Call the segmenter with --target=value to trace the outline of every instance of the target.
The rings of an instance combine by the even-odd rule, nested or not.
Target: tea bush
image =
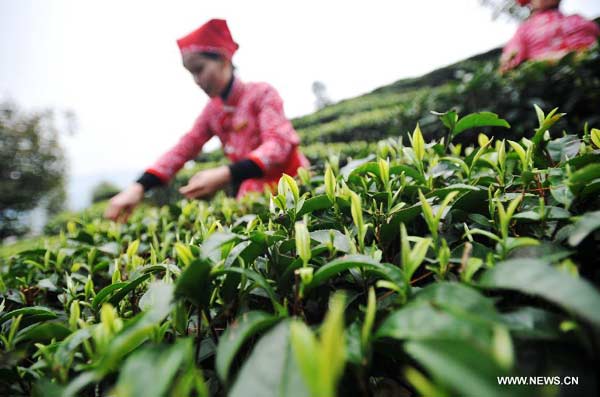
[[[137,210],[128,224],[116,224],[97,217],[70,220],[51,246],[22,252],[3,260],[1,275],[0,334],[0,395],[91,396],[209,396],[350,396],[387,395],[484,396],[555,395],[559,386],[499,386],[498,376],[579,376],[579,385],[564,388],[578,395],[596,395],[600,319],[599,266],[600,214],[600,130],[591,129],[553,139],[550,132],[565,116],[555,110],[546,114],[536,107],[536,125],[530,139],[510,140],[510,123],[487,111],[461,117],[453,111],[437,115],[440,140],[427,141],[418,125],[409,137],[380,141],[373,155],[341,164],[327,161],[322,172],[301,171],[297,179],[283,176],[275,193],[247,197],[238,202],[219,193],[212,201],[183,201],[160,208],[148,207]],[[454,143],[465,131],[493,128],[496,139],[480,134],[476,145],[467,147]]]

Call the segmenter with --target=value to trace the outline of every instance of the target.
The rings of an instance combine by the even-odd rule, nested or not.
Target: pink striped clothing
[[[251,191],[263,191],[266,186],[274,187],[283,173],[294,176],[299,166],[309,167],[308,161],[298,149],[300,140],[290,121],[285,117],[282,100],[277,91],[267,83],[244,83],[236,77],[233,82],[231,90],[225,102],[220,97],[212,98],[197,118],[191,130],[181,138],[175,146],[165,153],[146,171],[160,178],[163,183],[169,181],[187,161],[195,158],[206,142],[214,135],[219,136],[225,155],[233,162],[249,159],[255,162],[263,171],[263,177],[247,179],[242,182],[238,194],[238,198]]]
[[[592,46],[600,35],[600,28],[594,21],[590,21],[578,15],[565,16],[557,9],[535,12],[531,17],[521,24],[513,37],[504,48],[501,60],[502,69],[507,70],[515,67],[527,60],[557,59],[574,50],[582,50]]]

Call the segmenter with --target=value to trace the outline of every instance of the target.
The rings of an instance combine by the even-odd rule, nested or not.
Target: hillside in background
[[[354,115],[358,119],[376,118],[374,113],[369,115],[364,112],[377,110],[382,111],[386,109],[391,110],[395,107],[400,107],[404,108],[424,94],[439,90],[443,91],[445,86],[460,82],[465,73],[475,71],[487,63],[497,66],[497,61],[501,53],[501,48],[497,48],[471,57],[453,64],[436,69],[420,77],[401,79],[391,84],[377,88],[369,93],[356,97],[347,99],[328,106],[311,114],[293,119],[293,124],[307,140],[319,138],[310,136],[310,128],[314,128],[318,125],[331,123],[346,116]],[[334,130],[334,126],[329,127]]]
[[[417,78],[403,79],[358,97],[345,100],[309,115],[294,119],[293,123],[299,132],[310,154],[310,145],[320,142],[372,141],[393,136],[405,136],[418,121],[427,137],[440,138],[432,111],[442,112],[453,109],[463,114],[480,111],[490,111],[502,115],[512,124],[518,121],[521,127],[512,138],[531,135],[537,122],[531,111],[535,103],[547,112],[556,106],[568,116],[558,128],[573,133],[582,132],[585,122],[597,126],[599,119],[595,112],[600,104],[600,65],[597,48],[585,56],[570,55],[556,64],[541,62],[525,64],[517,70],[502,76],[497,71],[500,47],[436,70]],[[472,142],[474,134],[465,137],[463,141]]]
[[[518,124],[519,128],[511,130],[511,136],[497,136],[515,139],[531,135],[538,122],[532,105],[536,104],[547,112],[556,107],[567,115],[556,128],[556,132],[582,133],[586,122],[591,126],[600,126],[600,117],[596,114],[600,104],[600,55],[597,47],[584,56],[569,55],[556,64],[535,62],[525,64],[515,71],[501,76],[497,71],[501,48],[495,48],[450,65],[434,70],[420,77],[402,79],[363,95],[338,102],[313,113],[293,119],[292,123],[301,136],[303,149],[313,164],[319,164],[330,154],[352,157],[362,156],[371,153],[377,141],[391,137],[407,136],[418,122],[426,137],[437,140],[442,137],[436,117],[431,111],[443,112],[453,109],[462,114],[483,111],[489,111],[499,114],[512,124]],[[221,151],[200,154],[199,162],[225,162]],[[461,136],[462,143],[473,143],[477,130]],[[493,135],[493,129],[481,130]]]

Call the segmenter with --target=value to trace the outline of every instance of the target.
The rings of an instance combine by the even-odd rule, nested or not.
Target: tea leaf
[[[591,140],[596,147],[599,148],[600,148],[600,129],[593,128],[590,133],[590,136]]]
[[[470,114],[460,119],[456,124],[453,131],[453,137],[467,130],[472,128],[487,127],[495,126],[507,128],[510,128],[510,124],[506,120],[499,118],[496,114],[489,112],[481,112]]]
[[[272,326],[278,319],[278,317],[259,311],[252,311],[243,314],[237,318],[235,322],[229,326],[221,337],[217,348],[215,365],[218,374],[222,381],[227,381],[229,370],[235,356],[245,341],[260,332]]]
[[[259,396],[272,397],[288,396],[293,397],[307,397],[311,396],[310,390],[303,379],[301,371],[294,356],[290,339],[290,321],[283,321],[267,333],[260,339],[243,365],[232,388],[228,394],[232,397]]]
[[[418,123],[412,135],[412,146],[417,160],[420,162],[423,160],[425,153],[425,144],[421,130]]]
[[[567,310],[573,312],[594,324],[596,326],[600,326],[600,313],[597,309],[600,304],[600,293],[586,281],[572,277],[552,267],[541,261],[532,259],[515,259],[499,263],[492,269],[485,272],[480,280],[480,285],[487,288],[495,288],[516,290],[528,294],[539,296]]]

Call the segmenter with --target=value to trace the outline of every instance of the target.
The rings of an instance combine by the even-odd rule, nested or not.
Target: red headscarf
[[[239,47],[237,43],[233,40],[226,21],[221,19],[212,19],[207,22],[191,33],[177,40],[178,45],[182,54],[188,52],[214,52],[222,55],[230,60]]]
[[[522,6],[524,6],[530,3],[530,0],[517,0],[517,3]]]

